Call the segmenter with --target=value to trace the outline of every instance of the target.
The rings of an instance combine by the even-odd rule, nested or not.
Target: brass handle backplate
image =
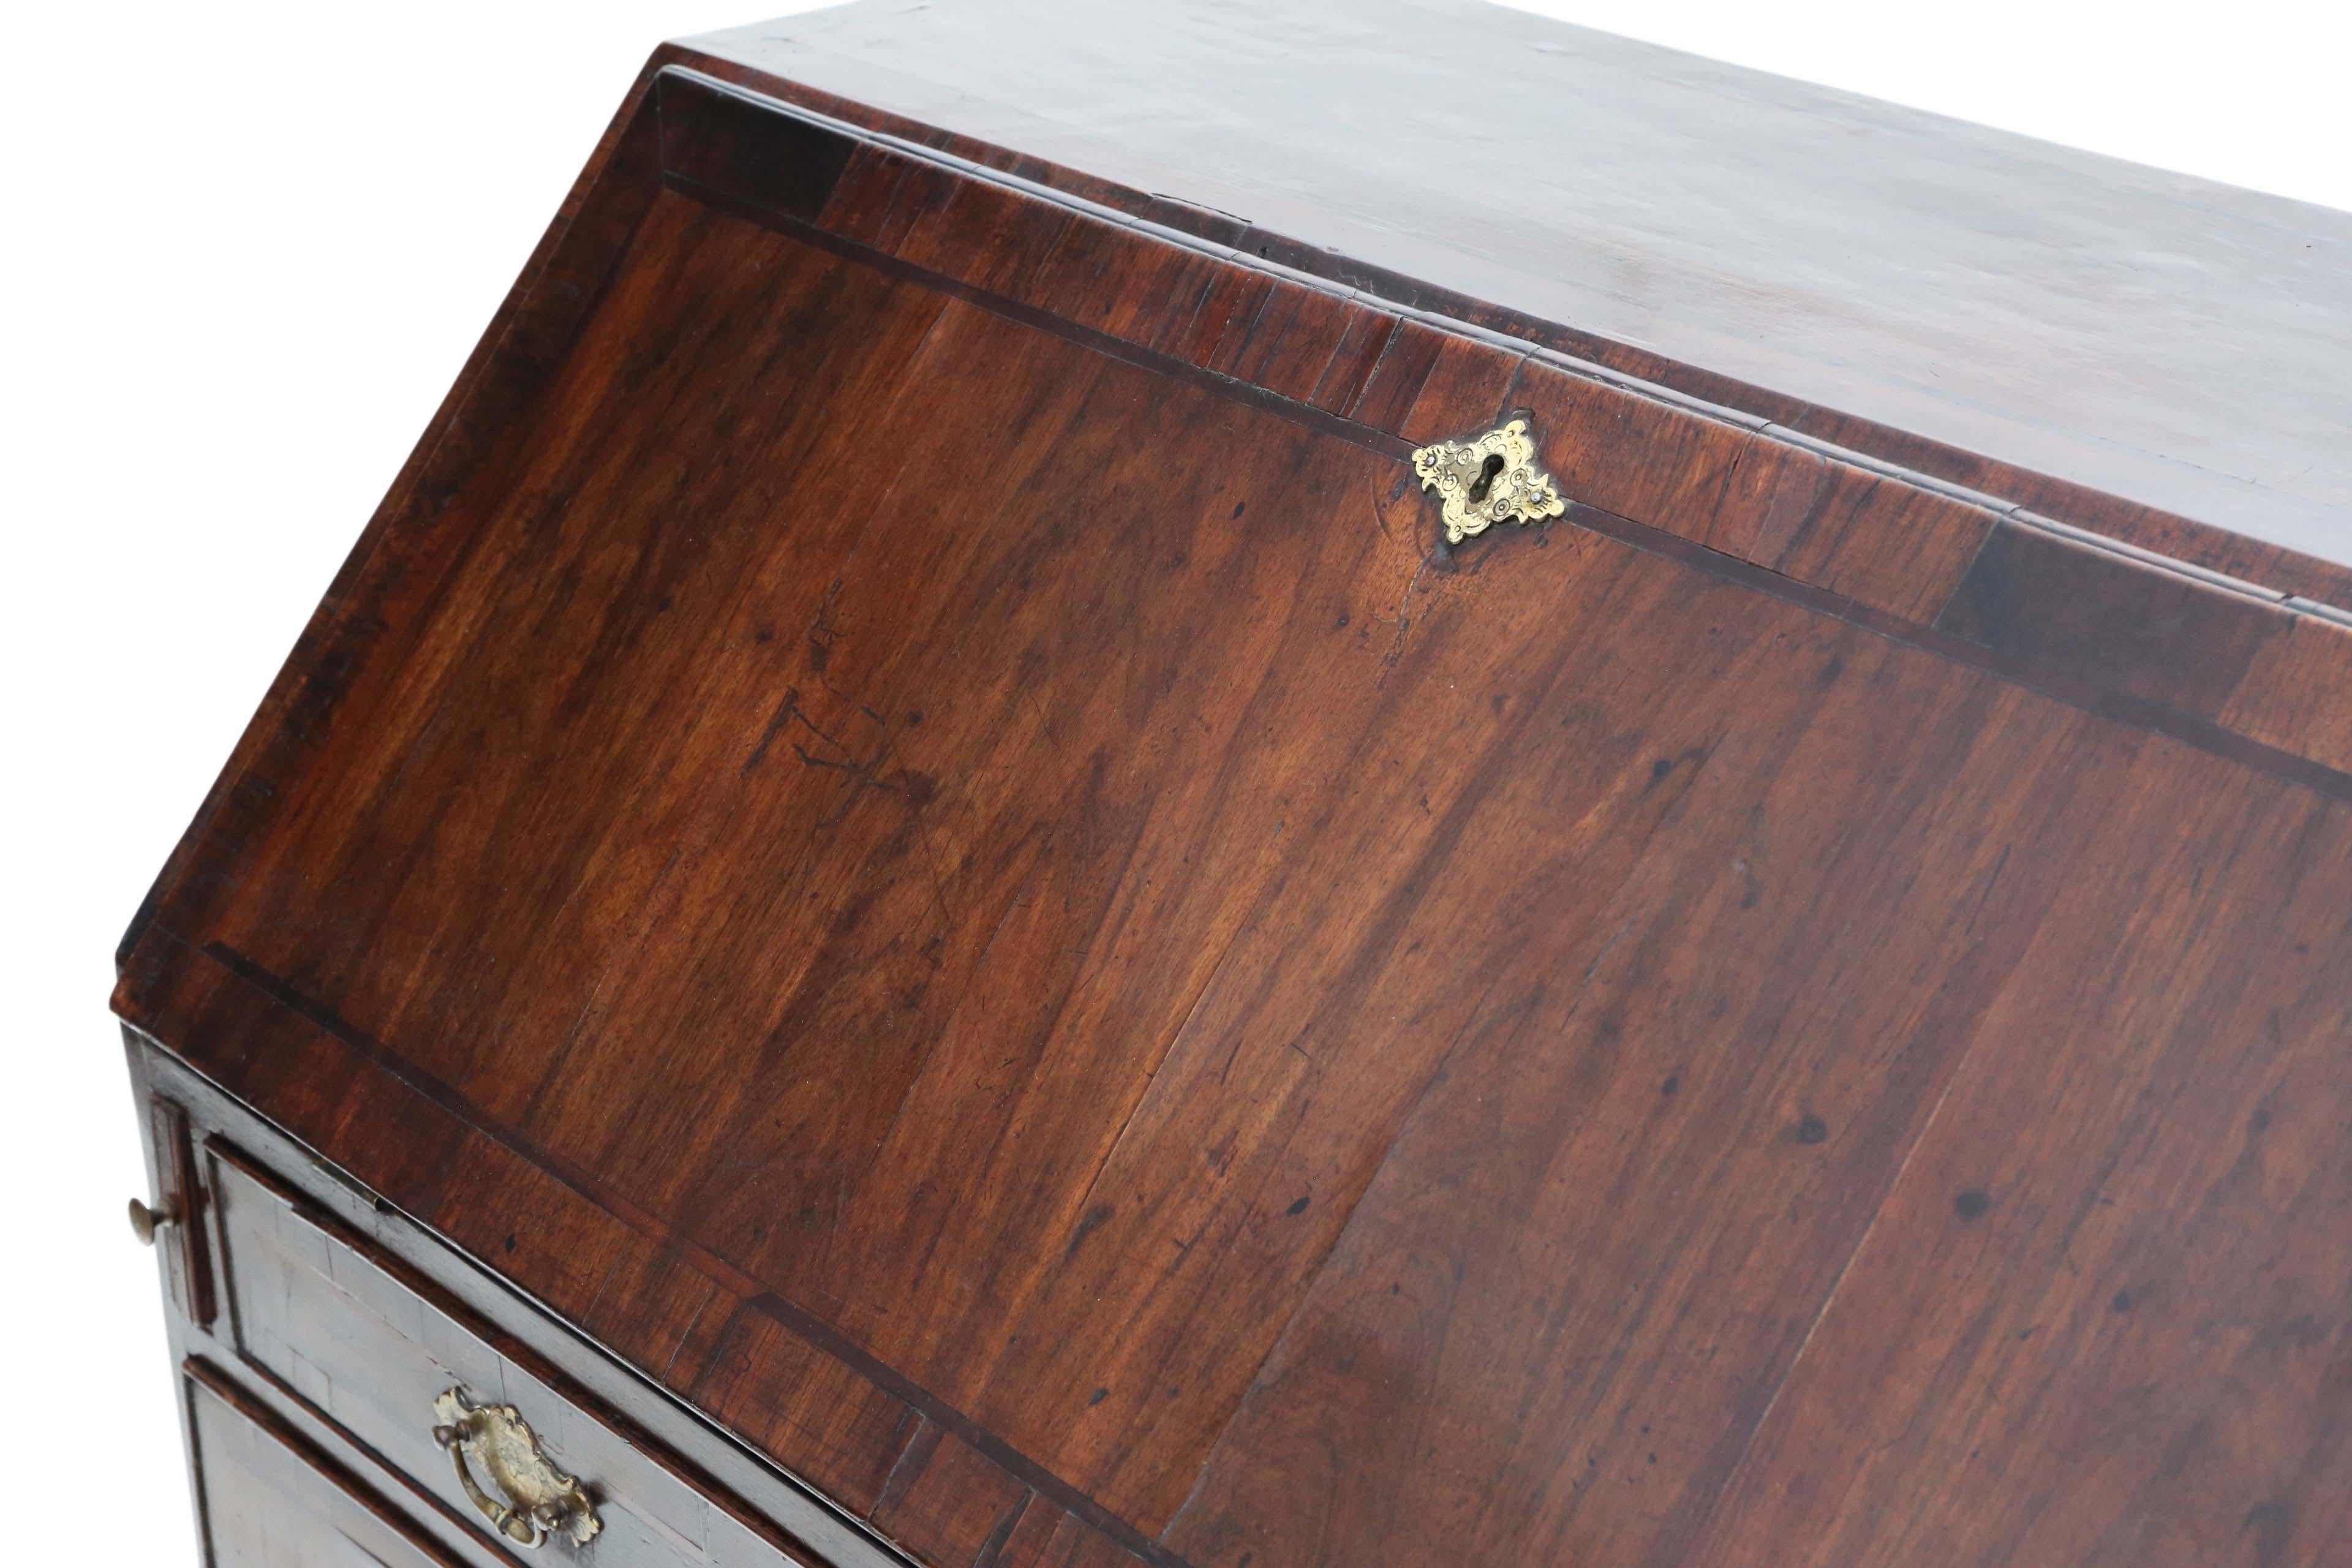
[[[459,1487],[499,1534],[523,1548],[536,1548],[555,1533],[567,1536],[576,1544],[584,1545],[603,1529],[592,1501],[576,1479],[561,1471],[548,1460],[534,1433],[514,1406],[476,1405],[461,1388],[450,1388],[436,1397],[434,1439],[450,1453]],[[486,1489],[476,1479],[468,1457],[485,1471],[504,1500]]]
[[[1562,515],[1567,508],[1552,478],[1535,464],[1536,452],[1528,420],[1517,418],[1464,441],[1444,441],[1413,451],[1412,463],[1423,489],[1440,495],[1447,543],[1457,543],[1501,521],[1514,520],[1523,525]]]

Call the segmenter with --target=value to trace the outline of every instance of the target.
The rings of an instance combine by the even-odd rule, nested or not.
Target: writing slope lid
[[[779,104],[672,50],[648,77],[311,626],[129,938],[116,1004],[124,1017],[928,1563],[1885,1562],[1929,1539],[2019,1561],[2183,1562],[2252,1520],[2286,1538],[2345,1495],[2352,1448],[2330,1444],[2347,1299],[2347,785],[2337,624],[1710,406]],[[1410,453],[1518,412],[1568,511],[1446,544]]]

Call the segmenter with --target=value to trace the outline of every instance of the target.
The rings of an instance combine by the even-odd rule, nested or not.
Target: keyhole
[[[1471,501],[1483,501],[1486,497],[1493,481],[1505,467],[1505,458],[1499,454],[1489,454],[1485,460],[1478,477],[1466,492]]]

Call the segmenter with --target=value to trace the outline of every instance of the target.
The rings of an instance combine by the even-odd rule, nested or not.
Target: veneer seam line
[[[2299,597],[2284,590],[2231,576],[2105,533],[2033,512],[2025,502],[1975,489],[1863,449],[1833,443],[1786,424],[1500,330],[1217,242],[893,132],[866,126],[710,75],[688,64],[669,63],[655,72],[819,127],[847,139],[934,164],[974,182],[1001,188],[1236,268],[1344,300],[1357,300],[1438,331],[1540,361],[1550,368],[1760,437],[1768,441],[1862,469],[1901,485],[2053,531],[2094,547],[2282,605]],[[2226,527],[2184,516],[2181,522],[2227,534]],[[665,183],[679,178],[664,163]]]

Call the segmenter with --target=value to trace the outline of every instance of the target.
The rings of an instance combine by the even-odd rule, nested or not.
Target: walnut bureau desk
[[[116,992],[152,1168],[133,1221],[159,1245],[203,1547],[212,1563],[997,1568],[2345,1564],[2352,1541],[2352,217],[2033,143],[1459,1],[872,2],[659,48],[129,928]]]

